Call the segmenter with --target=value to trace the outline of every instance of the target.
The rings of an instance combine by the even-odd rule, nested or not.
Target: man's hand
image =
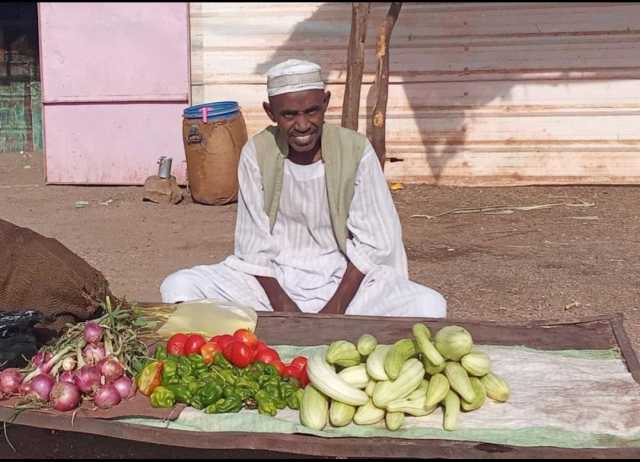
[[[255,276],[256,278],[263,288],[269,300],[274,312],[301,312],[293,300],[289,297],[276,279],[271,277]]]
[[[362,273],[349,261],[342,279],[335,293],[325,306],[319,313],[328,314],[344,314],[348,306],[358,290],[361,283],[364,278],[364,274]]]

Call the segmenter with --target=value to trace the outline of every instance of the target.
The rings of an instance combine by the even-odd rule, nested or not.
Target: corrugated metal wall
[[[399,161],[386,163],[386,176],[391,180],[457,185],[500,185],[582,183],[640,183],[640,3],[404,3],[391,40],[391,64],[387,130],[387,154]],[[271,65],[296,56],[322,64],[333,97],[327,119],[339,124],[346,71],[346,57],[351,15],[351,3],[191,3],[192,104],[221,100],[239,100],[251,135],[269,123],[260,105],[265,98],[265,72]],[[390,4],[373,3],[367,40],[368,45],[361,105],[360,131],[364,133],[375,95],[370,90],[375,74],[375,33]]]

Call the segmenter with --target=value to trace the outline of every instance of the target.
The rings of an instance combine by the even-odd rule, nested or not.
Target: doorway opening
[[[41,89],[37,2],[10,2],[0,4],[0,152],[43,152]]]

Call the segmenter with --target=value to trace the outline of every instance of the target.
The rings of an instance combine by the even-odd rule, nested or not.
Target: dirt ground
[[[401,218],[411,279],[443,292],[448,301],[449,319],[493,321],[503,324],[516,324],[529,320],[574,321],[615,312],[624,312],[626,329],[637,353],[640,349],[640,187],[577,187],[452,188],[405,184],[404,189],[392,192]],[[142,201],[143,187],[50,186],[44,184],[42,155],[38,153],[2,153],[0,157],[0,218],[57,239],[102,272],[109,281],[114,294],[136,301],[160,301],[159,286],[165,276],[180,268],[217,262],[232,252],[236,205],[208,206],[197,204],[188,199],[177,205],[161,205]],[[547,204],[561,204],[528,210],[508,209],[507,213],[491,214],[485,212],[449,213],[433,218],[415,217],[411,215],[436,215],[462,208],[542,206]],[[78,201],[89,202],[85,207],[75,207]]]

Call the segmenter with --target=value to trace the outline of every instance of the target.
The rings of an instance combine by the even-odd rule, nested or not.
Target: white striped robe
[[[285,159],[284,177],[278,213],[272,234],[263,205],[264,200],[254,142],[250,139],[242,150],[238,171],[239,191],[234,254],[215,265],[202,265],[178,271],[168,276],[161,285],[162,300],[169,303],[206,298],[229,300],[251,306],[258,310],[273,310],[266,294],[254,276],[275,277],[284,290],[303,312],[317,313],[323,308],[336,291],[346,268],[348,258],[365,276],[356,294],[346,310],[346,314],[436,317],[446,317],[446,301],[438,292],[408,280],[406,253],[402,241],[400,221],[375,151],[368,141],[356,174],[354,195],[346,224],[353,237],[347,240],[347,257],[340,251],[332,229],[322,161],[302,166]]]

